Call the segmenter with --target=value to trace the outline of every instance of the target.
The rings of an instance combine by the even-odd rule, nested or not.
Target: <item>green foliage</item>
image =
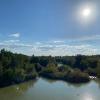
[[[7,51],[6,52],[3,48],[0,53],[0,86],[7,85],[14,83],[17,83],[25,81],[27,76],[30,76],[32,80],[33,75],[35,79],[36,76],[36,73],[34,65],[35,64],[31,64],[30,62],[30,58],[28,56],[20,54],[15,54],[11,52]]]
[[[52,63],[49,63],[45,69],[44,67],[42,71],[45,73],[52,73],[57,71],[56,65]]]
[[[76,56],[62,56],[64,57],[58,56],[54,57],[50,56],[34,56],[34,55],[30,57],[31,56],[25,56],[27,55],[13,53],[9,51],[2,49],[0,52],[0,86],[12,84],[12,83],[16,83],[23,82],[23,81],[35,78],[37,75],[38,74],[46,76],[51,78],[62,79],[67,80],[74,81],[78,82],[79,81],[77,80],[82,81],[88,80],[88,75],[96,76],[100,78],[100,57],[99,55],[89,56],[78,55]],[[60,66],[57,65],[60,64]]]
[[[67,74],[66,79],[68,81],[77,83],[84,82],[88,82],[89,80],[89,75],[86,73],[82,72],[78,69],[75,69],[75,70]]]

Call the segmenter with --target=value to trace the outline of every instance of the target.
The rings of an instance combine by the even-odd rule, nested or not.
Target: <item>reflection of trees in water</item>
[[[77,88],[80,87],[84,86],[90,83],[91,82],[83,83],[71,83],[66,81],[60,80],[51,79],[45,78],[41,78],[44,80],[50,83],[60,82],[58,81],[62,82],[61,81],[65,83],[66,83],[66,85],[70,86],[68,87],[72,86]]]
[[[19,84],[14,86],[15,90],[15,92],[19,93],[23,93],[32,87],[34,87],[35,83],[37,82],[37,78],[36,80],[32,80],[24,83]]]
[[[43,78],[43,80],[48,82],[49,83],[54,83],[58,81],[60,80],[58,80],[46,78],[41,77],[42,80]]]
[[[61,82],[67,83],[65,84],[69,86],[69,87],[73,87],[78,88],[85,86],[91,83],[92,82],[93,82],[98,85],[99,89],[100,87],[100,79],[98,79],[92,80],[86,83],[72,83],[61,80],[56,80],[45,78],[41,78],[41,79],[50,83]]]
[[[25,96],[27,91],[28,93],[29,89],[33,88],[37,80],[33,80],[31,81],[30,81],[18,84],[11,86],[3,88],[0,89],[0,100],[22,100]]]
[[[69,86],[72,86],[78,88],[79,88],[86,85],[90,83],[91,82],[81,83],[73,83],[67,82],[68,87]]]
[[[32,80],[32,81],[24,82],[24,83],[17,84],[12,86],[7,87],[0,89],[0,96],[1,98],[3,97],[4,98],[5,97],[7,99],[8,96],[10,97],[8,99],[11,97],[11,98],[16,98],[18,97],[29,90],[31,87],[34,87],[35,83],[37,82],[37,80]],[[5,99],[4,100],[5,100]]]
[[[98,85],[99,89],[100,87],[100,79],[96,79],[95,81]]]

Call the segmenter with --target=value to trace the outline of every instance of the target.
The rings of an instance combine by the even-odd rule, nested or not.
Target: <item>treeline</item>
[[[50,56],[43,56],[37,57],[33,55],[31,58],[31,63],[37,63],[44,69],[48,68],[48,70],[52,69],[55,70],[52,68],[57,68],[59,71],[59,69],[63,70],[68,69],[66,70],[70,69],[72,71],[78,71],[86,73],[91,76],[98,76],[96,77],[100,78],[100,55],[95,55],[87,56],[83,55],[71,56],[61,56],[63,57],[59,56],[54,57]],[[41,70],[38,68],[37,68],[37,69]]]
[[[54,57],[50,56],[25,56],[27,55],[13,53],[9,51],[2,49],[0,52],[0,87],[13,84],[18,83],[32,79],[34,79],[38,76],[48,77],[49,78],[56,79],[60,79],[72,82],[82,82],[89,81],[89,76],[95,76],[99,78],[100,78],[100,55],[86,56],[82,55],[72,56],[62,56],[64,57],[58,56]]]
[[[0,85],[1,87],[4,86],[8,85],[22,82],[30,79],[34,79],[36,76],[35,65],[30,63],[30,57],[29,57],[25,55],[19,54],[15,54],[9,51],[5,51],[3,48],[0,52]]]

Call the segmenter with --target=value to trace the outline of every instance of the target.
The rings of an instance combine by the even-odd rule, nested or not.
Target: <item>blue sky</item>
[[[35,55],[54,55],[52,56],[59,55],[69,55],[84,54],[88,55],[95,54],[100,54],[100,48],[99,43],[100,45],[100,13],[99,8],[100,10],[99,4],[100,6],[100,0],[0,0],[0,49],[4,48],[11,51],[25,54],[30,55],[34,54]],[[83,11],[81,10],[84,9],[88,6],[91,10],[91,14],[88,18],[84,19],[82,15],[79,14]]]

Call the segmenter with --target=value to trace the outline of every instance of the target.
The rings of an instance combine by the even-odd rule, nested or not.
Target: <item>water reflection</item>
[[[94,100],[92,98],[88,97],[87,97],[83,100]]]
[[[70,87],[72,86],[77,88],[81,88],[80,87],[88,85],[90,83],[97,83],[100,89],[100,79],[95,79],[97,80],[91,80],[90,82],[82,83],[72,83],[64,81],[62,81],[61,79],[61,82],[65,83]],[[51,84],[56,82],[60,82],[60,81],[60,80],[56,80],[46,78],[40,77],[40,79],[41,79],[48,82],[48,83],[52,83]]]
[[[17,92],[21,92],[19,93],[24,92],[26,91],[32,87],[34,87],[34,86],[37,81],[37,80],[38,79],[27,82],[16,85],[15,85],[11,88],[15,88],[16,93]]]
[[[95,81],[98,85],[100,89],[100,79],[96,79]]]
[[[83,100],[96,100],[92,98],[94,97],[90,94],[85,94],[83,98]]]
[[[65,84],[69,86],[69,87],[73,86],[74,87],[79,88],[86,85],[90,83],[91,82],[83,83],[72,83],[60,80],[55,80],[46,78],[42,78],[41,76],[41,79],[45,80],[43,81],[48,81],[46,82],[53,84],[51,83],[60,82],[67,83]]]
[[[79,88],[86,85],[90,83],[91,82],[83,83],[71,83],[67,82],[68,86],[72,86],[78,88]]]
[[[49,83],[54,83],[60,80],[55,80],[46,78],[40,77],[40,79],[41,79],[48,82]]]
[[[19,96],[21,96],[26,92],[32,87],[34,87],[35,84],[37,80],[33,80],[35,81],[31,81],[19,84],[7,87],[3,88],[0,88],[0,96],[1,100],[10,100],[12,97],[12,100],[18,100],[16,99],[21,97]]]
[[[99,100],[100,96],[100,88],[98,87],[97,80],[96,82],[94,81],[89,82],[91,83],[81,84],[75,84],[69,83],[62,81],[52,80],[43,78],[39,78],[38,80],[26,82],[21,84],[16,85],[4,88],[1,88],[0,91],[0,100]]]

